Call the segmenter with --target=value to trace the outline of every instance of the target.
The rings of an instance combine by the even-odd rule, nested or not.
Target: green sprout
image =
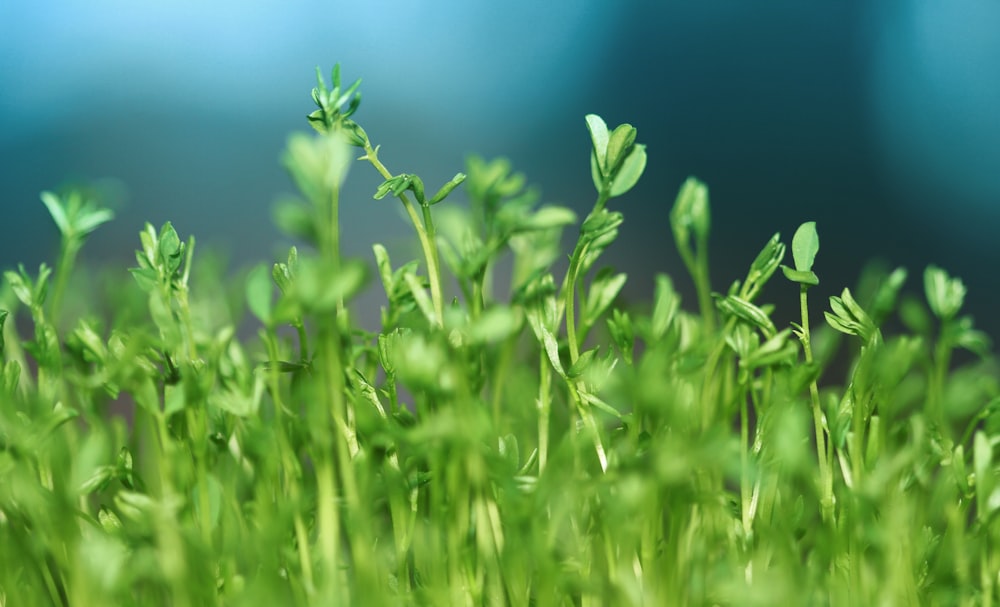
[[[1000,564],[1000,385],[989,340],[963,312],[965,283],[933,265],[925,269],[922,299],[906,290],[906,270],[868,269],[858,288],[838,287],[818,327],[811,322],[808,294],[818,286],[816,223],[802,222],[790,242],[793,266],[782,265],[789,247],[774,233],[726,290],[713,291],[707,256],[711,219],[707,186],[692,177],[682,184],[665,221],[696,292],[695,312],[684,305],[674,276],[656,274],[651,301],[626,302],[622,294],[628,274],[600,263],[629,213],[617,199],[633,192],[649,161],[634,127],[586,115],[595,201],[587,216],[548,202],[507,159],[473,157],[436,191],[413,173],[391,173],[359,122],[360,80],[344,88],[337,66],[328,85],[318,72],[308,122],[316,132],[290,136],[282,159],[301,195],[276,206],[275,221],[295,242],[280,259],[259,263],[234,281],[168,222],[140,231],[135,267],[101,273],[78,259],[85,241],[113,213],[82,193],[41,195],[61,235],[57,261],[5,271],[0,296],[0,605],[537,605],[996,605]],[[421,247],[418,259],[399,259],[378,242],[361,258],[342,250],[340,204],[368,204],[344,194],[356,150],[378,175],[370,184],[375,200],[398,199]],[[359,296],[372,284],[384,299],[375,329],[358,321]],[[798,301],[764,294],[778,267],[799,289]],[[775,312],[797,305],[799,321],[786,325]]]

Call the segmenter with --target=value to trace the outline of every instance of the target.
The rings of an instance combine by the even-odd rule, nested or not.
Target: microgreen
[[[816,222],[801,223],[790,244],[793,266],[782,265],[789,247],[775,233],[727,290],[713,291],[708,262],[711,219],[707,186],[692,177],[684,182],[664,221],[689,277],[657,274],[647,303],[627,306],[621,297],[628,275],[601,263],[629,215],[629,194],[648,165],[636,127],[586,115],[595,201],[586,216],[544,200],[508,160],[471,156],[450,181],[429,189],[416,173],[390,171],[355,116],[360,108],[360,81],[344,88],[338,65],[328,85],[318,72],[308,122],[316,132],[291,136],[282,159],[302,197],[278,204],[275,221],[296,242],[282,258],[257,265],[233,284],[169,223],[140,231],[135,268],[114,270],[104,292],[77,258],[86,239],[113,214],[79,192],[42,196],[61,238],[57,263],[4,272],[0,304],[0,605],[562,605],[991,604],[998,598],[1000,387],[989,341],[961,311],[967,295],[963,282],[933,265],[925,270],[922,294],[906,290],[906,269],[866,271],[862,285],[829,298],[818,326],[808,304],[822,267]],[[341,251],[340,204],[401,204],[420,246],[419,259],[397,259],[379,242],[358,259]],[[368,287],[384,299],[376,328],[358,321],[357,298]],[[798,302],[763,296],[777,268],[800,288]],[[341,200],[348,176],[368,181],[374,200]],[[698,312],[687,311],[676,284],[694,282]],[[799,321],[783,327],[774,313],[798,303]],[[510,281],[494,278],[502,262],[510,266]],[[374,178],[350,166],[358,161],[375,168]],[[574,242],[562,270],[564,234]],[[957,348],[973,354],[959,366]]]

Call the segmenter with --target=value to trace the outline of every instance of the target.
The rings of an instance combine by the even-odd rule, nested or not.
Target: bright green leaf
[[[793,237],[792,246],[792,252],[796,270],[800,272],[807,272],[811,271],[817,253],[819,249],[819,240],[815,222],[806,222],[800,225]]]

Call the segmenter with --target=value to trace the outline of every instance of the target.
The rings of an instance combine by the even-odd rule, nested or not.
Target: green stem
[[[831,463],[831,445],[823,427],[823,415],[819,398],[817,382],[814,378],[810,383],[810,398],[813,415],[817,454],[820,471],[822,516],[824,521],[833,523],[833,512],[834,502]],[[808,285],[802,284],[800,288],[800,303],[802,332],[800,338],[805,355],[806,363],[810,366],[814,361],[811,348],[807,296]]]
[[[423,213],[426,224],[422,221],[409,197],[403,192],[398,196],[417,234],[424,256],[427,267],[430,291],[436,317],[436,324],[441,327],[443,323],[443,297],[437,247],[434,241],[434,229],[429,206],[423,206]],[[394,177],[378,158],[377,148],[372,148],[368,141],[364,147],[366,154],[362,159],[367,159],[378,172],[387,180]]]
[[[72,236],[67,236],[62,239],[59,262],[55,270],[56,273],[52,293],[49,302],[49,314],[54,326],[58,327],[64,293],[74,266],[76,257],[82,243]]]
[[[550,364],[543,352],[541,356],[539,373],[540,373],[539,393],[537,405],[538,409],[538,475],[541,476],[546,467],[548,450],[549,419],[551,408],[551,375]]]
[[[575,315],[575,304],[579,266],[588,248],[587,243],[575,250],[568,269],[564,286],[565,290],[563,294],[566,318],[567,339],[571,364],[575,363],[579,357],[579,348]]]

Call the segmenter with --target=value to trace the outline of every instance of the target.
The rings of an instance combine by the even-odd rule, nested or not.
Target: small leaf
[[[108,209],[101,209],[95,208],[86,204],[79,214],[76,220],[74,230],[79,235],[83,235],[88,234],[104,223],[111,221],[114,217],[114,213]]]
[[[158,281],[158,274],[155,270],[148,268],[129,268],[129,271],[141,289],[146,292],[149,292],[156,288]]]
[[[672,324],[680,305],[680,298],[673,286],[672,281],[667,274],[658,274],[655,279],[654,304],[650,328],[653,340],[659,340],[664,336]]]
[[[880,283],[873,298],[871,306],[873,320],[879,325],[896,307],[900,290],[907,277],[907,273],[906,269],[902,267],[898,267],[886,278]]]
[[[598,351],[599,347],[595,347],[582,353],[566,372],[567,378],[574,379],[581,377],[593,361]]]
[[[871,319],[852,297],[849,289],[845,288],[840,297],[830,297],[830,303],[833,313],[823,312],[828,324],[836,330],[846,334],[860,336],[867,344],[879,338],[878,330]]]
[[[69,236],[72,232],[72,227],[63,206],[63,202],[52,192],[45,191],[41,193],[41,200],[45,205],[56,224],[60,232],[65,236]]]
[[[436,315],[429,295],[414,273],[406,273],[404,278],[417,304],[427,321],[432,325],[437,324],[438,320]]]
[[[799,272],[807,272],[811,271],[817,253],[819,249],[819,240],[815,222],[806,222],[800,225],[793,237],[792,246],[792,250],[795,268]]]
[[[488,309],[472,322],[468,329],[469,338],[471,343],[494,343],[502,341],[514,335],[520,330],[523,320],[521,314],[515,309],[503,306],[496,306]]]
[[[776,328],[765,311],[759,307],[741,298],[732,295],[718,298],[717,305],[720,310],[743,320],[757,327],[761,330],[765,337],[769,338],[774,337],[776,333]]]
[[[555,337],[545,325],[539,325],[538,329],[541,335],[542,345],[553,368],[559,375],[565,377],[566,375],[563,369],[559,356],[558,344]]]
[[[546,206],[540,208],[535,212],[525,217],[514,226],[512,232],[517,233],[530,231],[550,229],[572,224],[576,222],[577,218],[576,214],[570,209],[564,207],[552,206]]]
[[[20,266],[21,272],[20,274],[10,271],[4,272],[4,278],[20,302],[29,308],[33,306],[33,295],[30,280],[26,275],[23,266]]]
[[[304,308],[317,312],[332,311],[340,301],[345,301],[358,293],[364,285],[367,277],[365,265],[359,261],[346,261],[336,268],[326,259],[305,258],[300,261],[299,271],[295,283],[295,298]]]
[[[445,199],[455,188],[466,180],[466,175],[460,172],[459,171],[450,181],[445,184],[427,201],[427,205],[433,205],[438,203]]]
[[[689,241],[689,230],[693,229],[697,237],[701,239],[707,239],[710,228],[710,217],[707,186],[692,177],[687,179],[681,187],[670,214],[670,222],[678,247],[687,248]]]
[[[592,281],[586,302],[586,309],[584,313],[585,322],[592,323],[611,305],[625,284],[627,277],[625,273],[613,274],[611,268],[605,268],[598,273]]]
[[[387,295],[391,297],[393,285],[393,274],[391,266],[391,262],[387,251],[383,245],[376,243],[373,247],[373,252],[376,259],[376,266],[384,289]]]
[[[620,167],[626,156],[632,151],[632,147],[635,141],[637,132],[635,128],[628,124],[621,124],[610,134],[605,157],[605,173],[613,176],[617,174]]]
[[[644,171],[647,161],[647,157],[645,145],[641,144],[635,144],[632,149],[619,168],[615,175],[609,194],[610,197],[616,197],[624,194],[634,187],[642,175]]]
[[[173,275],[180,267],[182,260],[183,246],[177,233],[170,222],[166,222],[161,228],[158,240],[158,249],[159,257],[168,275]]]
[[[814,286],[819,284],[819,280],[815,273],[811,271],[804,271],[794,270],[785,265],[781,265],[781,268],[786,278],[791,281],[807,286]]]
[[[314,246],[318,241],[317,223],[314,210],[298,201],[294,200],[285,200],[280,202],[274,207],[272,215],[274,222],[280,230],[289,236],[300,239]]]
[[[619,212],[609,211],[606,209],[601,209],[596,213],[591,213],[584,221],[580,229],[581,236],[593,241],[602,236],[610,233],[616,230],[624,221],[623,215]]]
[[[776,232],[763,248],[750,266],[744,285],[744,297],[748,300],[752,300],[777,269],[784,257],[787,248],[780,240],[780,234]]]
[[[633,360],[634,338],[634,331],[631,320],[628,314],[616,308],[612,310],[611,317],[607,319],[608,328],[612,339],[622,355],[627,364],[632,364]]]
[[[607,176],[609,172],[607,168],[606,161],[609,139],[609,133],[606,124],[602,118],[594,114],[587,114],[585,118],[591,137],[593,148],[592,152],[596,161],[598,170],[602,176]]]
[[[925,292],[928,304],[935,315],[942,320],[949,320],[953,318],[963,305],[966,289],[961,279],[951,277],[942,269],[933,265],[926,267],[924,276]]]

